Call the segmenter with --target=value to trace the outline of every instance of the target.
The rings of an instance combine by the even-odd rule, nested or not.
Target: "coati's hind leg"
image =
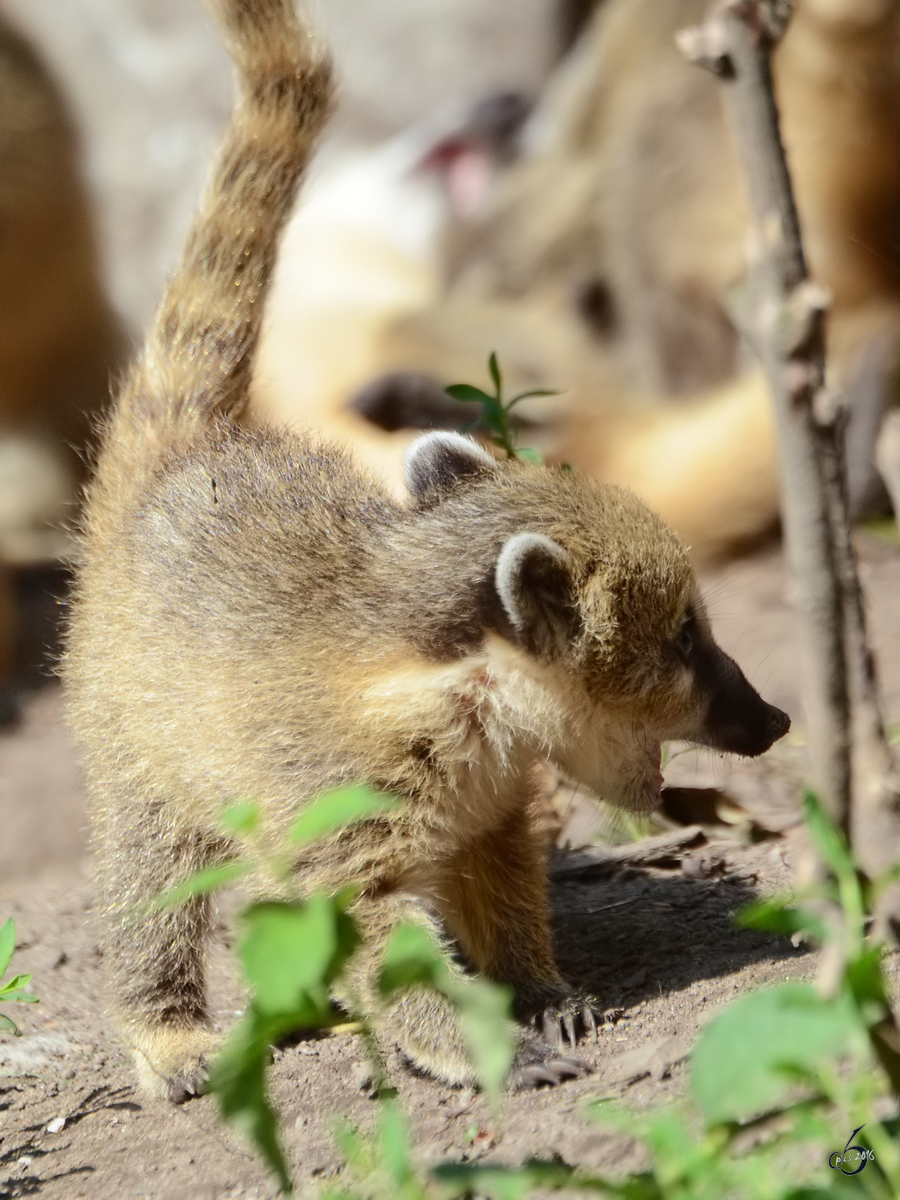
[[[451,862],[440,884],[446,922],[469,964],[487,977],[512,987],[516,1019],[530,1022],[547,1042],[574,1045],[584,1032],[597,1032],[593,998],[577,996],[559,974],[552,949],[548,906],[546,848],[529,813],[517,813],[500,827],[467,844]]]
[[[446,945],[446,937],[438,922],[422,903],[408,896],[390,894],[376,898],[363,897],[353,908],[364,939],[363,945],[348,968],[344,986],[337,990],[337,998],[349,1008],[359,1007],[371,1020],[378,1038],[383,1045],[396,1044],[412,1064],[448,1083],[459,1085],[477,1082],[465,1041],[453,1005],[426,987],[412,987],[397,1000],[386,1005],[378,993],[377,978],[385,948],[396,928],[403,923],[423,925],[439,945]],[[447,948],[448,970],[459,973]]]
[[[98,846],[98,883],[102,947],[116,1015],[132,1053],[142,1088],[149,1094],[179,1102],[203,1090],[209,1059],[221,1039],[213,1033],[207,1005],[204,957],[210,927],[211,905],[208,896],[193,897],[176,906],[157,908],[155,903],[164,892],[221,855],[223,840],[173,825],[158,802],[121,804],[118,814],[102,824],[103,840]]]

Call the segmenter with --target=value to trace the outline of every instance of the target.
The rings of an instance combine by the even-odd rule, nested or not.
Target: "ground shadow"
[[[735,927],[734,914],[758,896],[748,882],[726,877],[713,880],[695,880],[676,873],[625,867],[609,869],[598,877],[553,879],[552,890],[554,941],[557,959],[565,977],[609,1006],[638,1003],[643,998],[683,989],[696,981],[732,974],[750,963],[803,957],[809,949],[794,947],[786,936]]]

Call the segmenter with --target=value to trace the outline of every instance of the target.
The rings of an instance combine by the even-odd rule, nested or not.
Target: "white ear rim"
[[[564,549],[555,541],[545,535],[523,532],[512,536],[504,543],[495,565],[495,585],[505,612],[516,629],[522,631],[526,625],[526,621],[520,609],[516,584],[520,576],[523,561],[536,550],[540,550],[563,566],[567,565],[568,557]]]
[[[455,432],[445,431],[432,431],[418,438],[407,448],[404,457],[404,476],[411,495],[420,495],[436,484],[435,466],[443,460],[469,463],[471,469],[458,472],[458,477],[480,474],[496,469],[496,462],[475,439]]]

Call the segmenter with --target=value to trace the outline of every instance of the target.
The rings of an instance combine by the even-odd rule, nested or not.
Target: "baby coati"
[[[431,993],[413,989],[385,1012],[374,999],[374,973],[385,938],[404,917],[428,921],[465,967],[510,985],[521,1028],[512,1083],[554,1082],[583,1068],[556,1045],[591,1023],[590,998],[573,995],[556,969],[550,943],[543,844],[533,825],[533,765],[541,757],[609,799],[640,811],[660,797],[660,740],[678,736],[749,756],[764,752],[790,726],[787,716],[764,702],[713,640],[683,544],[633,495],[574,473],[494,458],[460,434],[429,433],[411,447],[405,464],[409,498],[401,503],[355,469],[346,452],[290,432],[240,428],[277,238],[330,103],[329,66],[288,0],[211,1],[239,68],[241,98],[180,264],[110,421],[85,513],[83,561],[65,667],[72,720],[81,741],[93,812],[104,947],[120,1020],[146,1090],[178,1100],[198,1089],[217,1039],[211,1033],[204,979],[204,946],[211,912],[205,898],[148,915],[147,902],[190,871],[233,853],[217,822],[225,805],[249,797],[264,805],[265,836],[276,846],[304,802],[330,786],[360,779],[404,799],[402,809],[321,842],[296,865],[302,889],[361,885],[355,912],[369,938],[353,969],[353,988],[385,1041],[396,1042],[410,1061],[453,1084],[474,1078],[453,1010]]]

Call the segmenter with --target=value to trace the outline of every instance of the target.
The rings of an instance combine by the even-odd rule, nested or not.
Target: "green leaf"
[[[543,456],[540,452],[533,448],[523,447],[515,450],[515,456],[519,459],[523,461],[540,465],[544,462]]]
[[[399,1106],[393,1102],[386,1102],[381,1106],[380,1123],[378,1134],[382,1162],[387,1171],[394,1186],[399,1188],[404,1186],[412,1177],[408,1131],[404,1116]]]
[[[734,921],[739,927],[761,929],[788,935],[800,932],[808,934],[823,942],[828,936],[827,926],[816,913],[809,909],[797,906],[793,898],[788,896],[770,898],[759,902],[752,903],[736,914]]]
[[[0,929],[0,979],[4,975],[10,963],[15,946],[15,924],[12,918],[8,918]]]
[[[747,995],[731,1005],[706,1027],[691,1057],[691,1086],[696,1099],[709,1125],[738,1120],[770,1110],[782,1101],[789,1085],[781,1068],[813,1070],[823,1061],[848,1053],[859,1027],[858,1019],[845,995],[824,1002],[809,984],[788,983]]]
[[[852,858],[841,834],[829,819],[815,793],[807,789],[803,797],[805,820],[811,836],[820,855],[827,865],[838,878],[849,876],[855,877],[856,873]]]
[[[254,869],[255,863],[246,860],[233,861],[202,869],[192,874],[180,883],[157,896],[152,904],[152,909],[156,911],[177,905],[189,898],[207,894],[247,874]]]
[[[462,383],[446,386],[445,391],[452,397],[460,401],[477,403],[481,405],[488,403],[496,403],[496,399],[477,387],[469,384]]]
[[[276,1176],[283,1191],[290,1195],[293,1189],[286,1161],[278,1135],[277,1116],[269,1100],[266,1085],[266,1070],[270,1055],[270,1027],[252,1007],[235,1029],[214,1061],[210,1070],[209,1089],[217,1095],[222,1115],[239,1129],[255,1146],[263,1159]]]
[[[0,988],[0,1001],[9,1002],[38,1003],[38,998],[32,994],[25,991],[32,978],[32,974],[22,974],[13,977]]]
[[[447,969],[443,956],[435,940],[424,926],[410,923],[399,925],[394,931],[383,954],[382,965],[378,979],[379,993],[385,997],[417,985],[437,987],[446,981]]]
[[[4,1014],[0,1013],[0,1031],[6,1031],[10,1032],[15,1036],[21,1036],[21,1031],[12,1019]]]
[[[31,980],[33,976],[30,974],[21,974],[13,977],[0,987],[0,996],[4,996],[8,993],[18,988],[24,988]]]
[[[268,1016],[299,1012],[304,1014],[303,1024],[329,1023],[329,987],[360,941],[355,923],[343,910],[350,901],[349,893],[332,898],[316,892],[305,902],[290,903],[269,902],[252,905],[243,915],[244,932],[237,948],[246,976],[254,991],[254,1003],[262,1014]]]
[[[492,380],[495,386],[496,396],[499,401],[502,395],[502,379],[496,352],[492,352],[489,357],[488,363],[489,371]]]
[[[848,951],[851,958],[861,951],[865,918],[865,899],[861,880],[843,835],[831,822],[815,794],[807,789],[804,794],[805,821],[811,838],[821,857],[835,875],[838,884],[839,900],[844,915],[845,927],[855,942],[854,948]]]
[[[355,1127],[342,1119],[335,1124],[333,1131],[334,1140],[341,1154],[350,1167],[361,1176],[366,1174],[371,1168],[369,1143],[363,1138]]]
[[[254,994],[247,1012],[215,1060],[210,1075],[210,1090],[217,1094],[223,1115],[249,1137],[286,1192],[292,1191],[287,1166],[278,1136],[277,1118],[266,1092],[266,1073],[271,1045],[294,1030],[330,1024],[329,987],[361,940],[355,923],[346,911],[355,894],[348,888],[334,897],[316,893],[305,903],[270,902],[253,905],[242,916],[244,930],[237,949]]]
[[[882,968],[885,949],[883,945],[878,945],[861,954],[855,959],[848,963],[846,970],[846,978],[855,1002],[861,1007],[873,1004],[884,1010],[888,1010],[888,1001]]]
[[[501,403],[493,397],[486,397],[482,402],[482,422],[498,433],[504,433],[508,428],[507,414]]]
[[[220,818],[220,824],[225,830],[239,836],[251,837],[258,832],[261,820],[261,810],[258,804],[251,802],[239,802],[225,809]]]
[[[508,403],[507,408],[510,409],[521,401],[530,398],[556,396],[561,395],[560,391],[547,389],[533,389],[520,393]]]
[[[483,979],[470,978],[459,981],[458,985],[447,992],[458,1007],[460,1023],[468,1045],[479,1082],[488,1095],[498,1096],[503,1090],[516,1051],[516,1041],[511,1018],[511,993],[507,988]]]
[[[338,831],[351,824],[382,814],[399,811],[400,804],[395,798],[376,791],[365,785],[352,785],[327,792],[313,801],[301,814],[292,827],[289,837],[292,844],[297,845],[307,844]]]
[[[384,952],[378,983],[380,994],[387,997],[414,987],[431,987],[444,995],[458,1008],[460,1024],[469,1047],[479,1080],[485,1090],[496,1095],[503,1088],[515,1051],[515,1039],[510,1014],[510,993],[506,988],[482,979],[463,977],[449,971],[441,948],[425,926],[410,923],[399,926],[394,932]]]
[[[0,993],[0,1001],[7,1002],[32,1003],[39,1003],[38,997],[31,993],[28,993],[20,989],[7,993]]]
[[[452,1196],[468,1197],[486,1195],[502,1200],[522,1200],[535,1191],[542,1193],[563,1188],[579,1189],[593,1184],[592,1190],[601,1190],[603,1194],[638,1196],[638,1192],[620,1191],[606,1180],[582,1178],[578,1170],[566,1164],[532,1160],[517,1168],[503,1166],[457,1163],[443,1163],[433,1168],[430,1174]]]

